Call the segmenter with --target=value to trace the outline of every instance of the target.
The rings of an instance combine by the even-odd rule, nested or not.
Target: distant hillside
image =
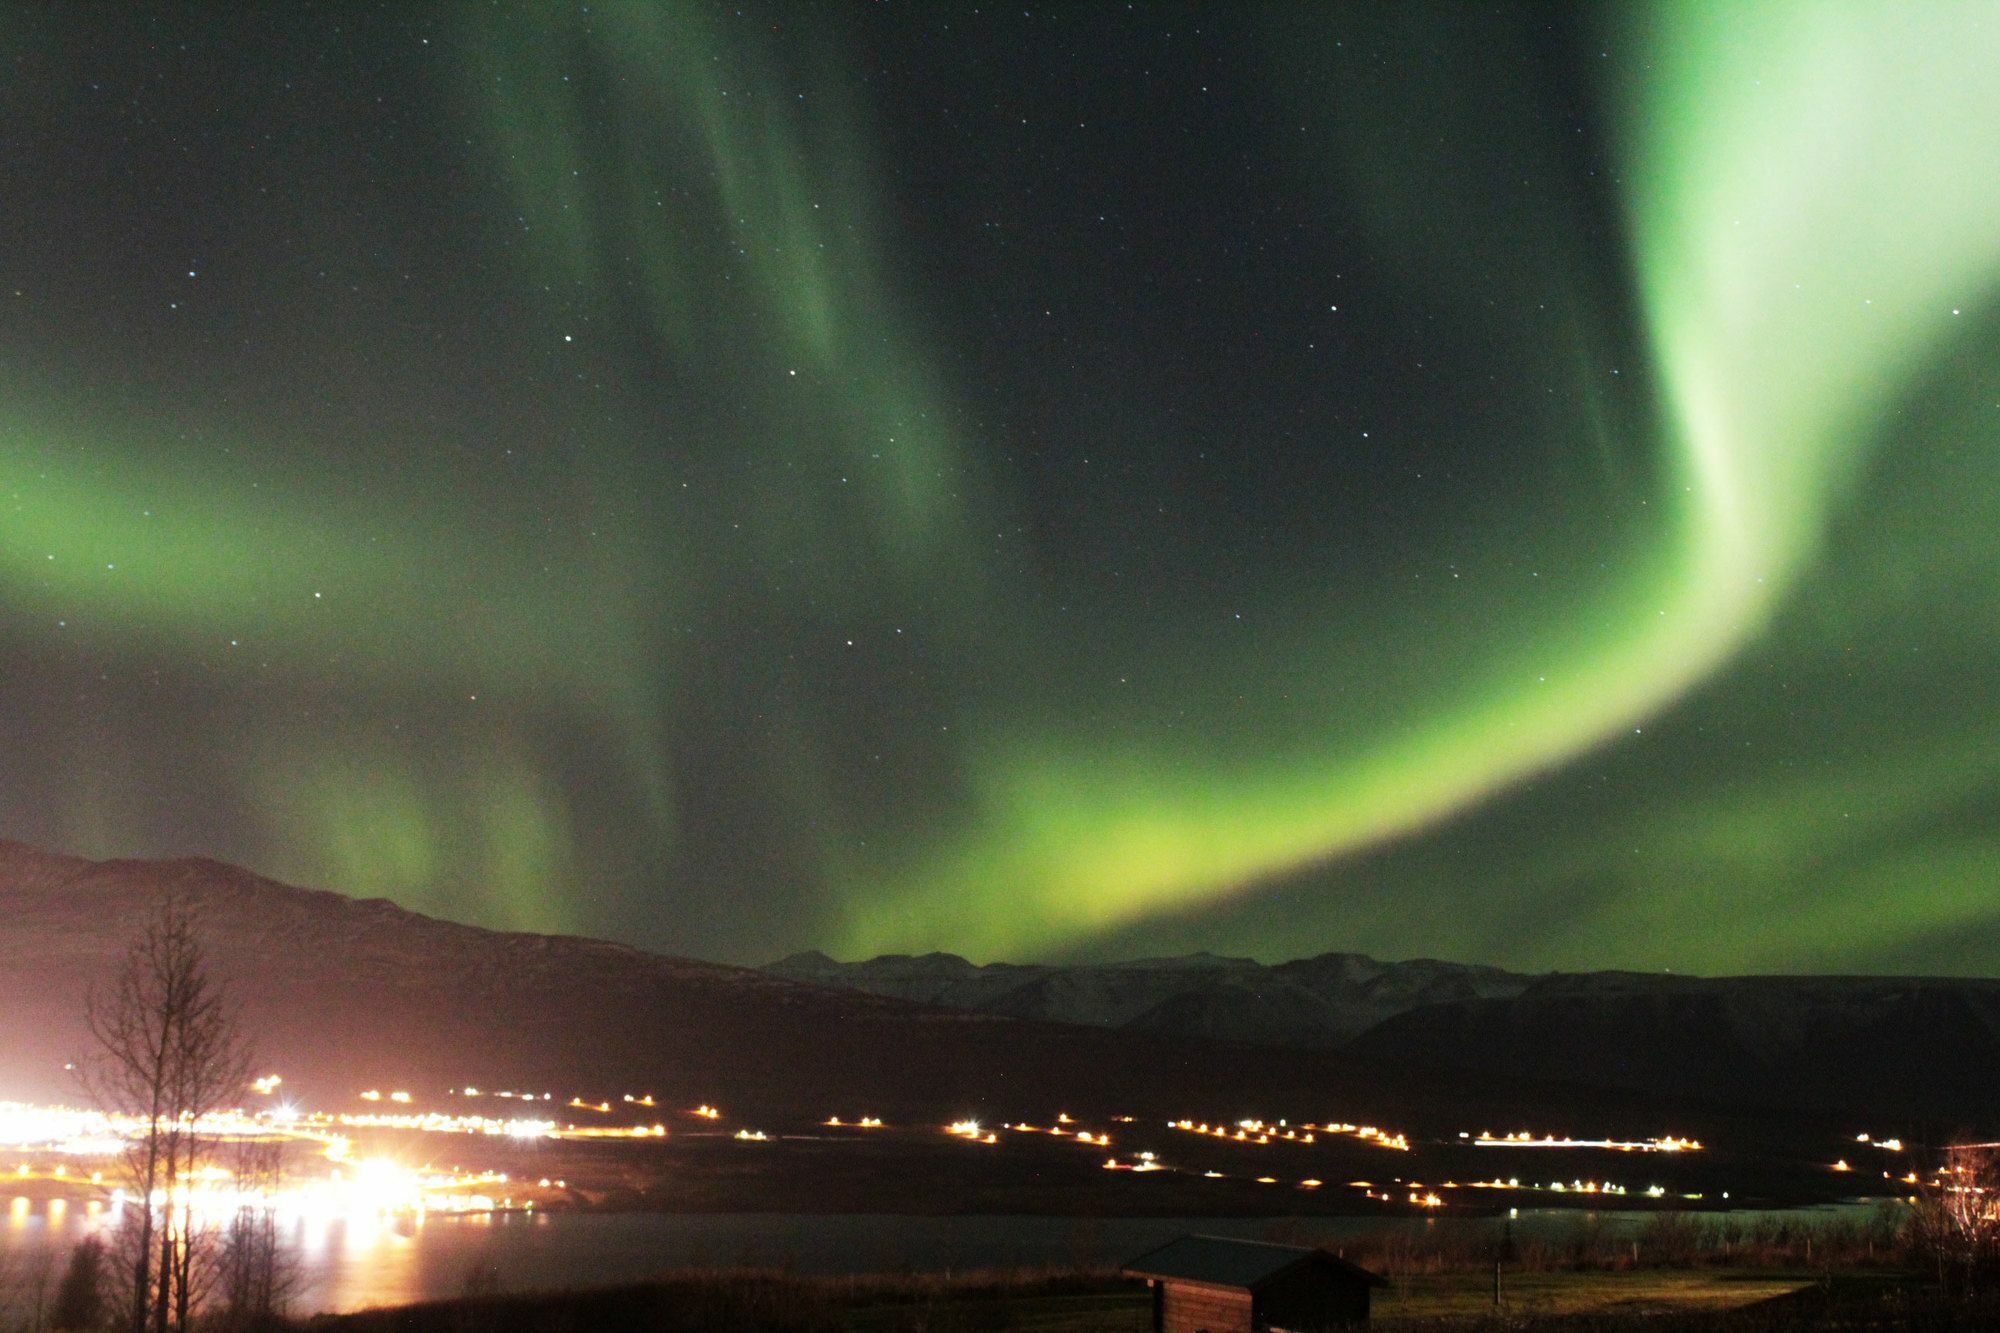
[[[1457,1080],[1327,1052],[1273,1058],[1269,1049],[1209,1042],[1164,1033],[1120,1032],[928,1006],[583,939],[494,932],[432,919],[381,902],[289,887],[211,860],[89,862],[0,840],[0,1098],[74,1093],[61,1066],[85,1049],[84,994],[92,980],[112,975],[127,943],[165,892],[178,891],[199,909],[213,967],[240,1002],[263,1066],[306,1095],[345,1100],[364,1087],[407,1088],[431,1097],[464,1083],[613,1097],[651,1092],[673,1106],[725,1099],[735,1111],[826,1113],[833,1108],[985,1115],[1072,1111],[1421,1117],[1451,1124],[1475,1112],[1603,1102],[1573,1091],[1487,1081],[1469,1093]],[[1627,1105],[1636,1129],[1651,1115]]]
[[[1038,1020],[1307,1048],[1337,1046],[1395,1015],[1423,1006],[1460,1000],[1509,998],[1525,992],[1537,979],[1495,968],[1427,960],[1383,963],[1359,954],[1332,953],[1272,966],[1207,953],[1109,964],[1057,966],[998,963],[979,966],[953,954],[889,955],[851,964],[838,963],[819,952],[806,952],[766,966],[769,975],[894,998]]]
[[[1391,964],[1342,952],[1273,965],[1206,954],[1101,965],[975,965],[955,955],[887,956],[847,965],[809,952],[767,966],[770,975],[964,1009],[1137,1032],[1171,1033],[1430,1065],[1472,1077],[1559,1080],[1717,1104],[1916,1117],[1947,1130],[2000,1118],[2000,981],[1853,977],[1708,978],[1615,972],[1535,977],[1488,967],[1419,960]]]
[[[1425,1061],[1469,1072],[1578,1080],[1605,1087],[1696,1092],[1706,1100],[1738,1104],[1833,1109],[1898,1116],[1944,1134],[1967,1128],[2000,1129],[2000,981],[1971,979],[1781,976],[1713,978],[1613,972],[1549,976],[1511,999],[1469,999],[1414,1008],[1390,1018],[1341,1049],[1376,1058],[1404,1058],[1419,1052]]]
[[[977,966],[945,954],[847,965],[804,954],[762,971],[660,956],[601,941],[488,931],[424,917],[387,903],[289,887],[211,860],[91,862],[0,842],[0,1098],[72,1092],[62,1065],[84,1050],[83,998],[90,981],[111,975],[126,944],[162,894],[178,890],[201,911],[214,967],[240,1001],[263,1065],[306,1094],[343,1100],[370,1086],[432,1093],[468,1083],[602,1096],[650,1092],[676,1105],[724,1098],[743,1111],[823,1113],[860,1102],[886,1113],[1025,1114],[1054,1102],[1082,1112],[1381,1117],[1457,1129],[1469,1121],[1546,1124],[1548,1113],[1656,1132],[1666,1109],[1732,1104],[1911,1118],[1948,1128],[1991,1124],[2000,1105],[2000,982],[1861,978],[1697,978],[1610,973],[1532,978],[1488,968],[1427,961],[1388,964],[1342,953],[1273,966],[1205,955],[1097,967]]]

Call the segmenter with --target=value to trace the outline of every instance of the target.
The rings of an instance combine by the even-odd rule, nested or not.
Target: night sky
[[[485,925],[591,934],[726,961],[949,948],[977,959],[1115,958],[1199,948],[1276,959],[1339,949],[1576,969],[1994,972],[2000,957],[2000,6],[1799,4],[1531,7],[362,5],[150,11],[134,3],[9,7],[0,31],[0,834],[89,856],[206,853],[278,877]]]

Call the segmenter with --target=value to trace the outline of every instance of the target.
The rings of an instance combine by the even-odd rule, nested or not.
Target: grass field
[[[1813,1284],[1810,1275],[1751,1270],[1710,1269],[1603,1272],[1506,1274],[1503,1278],[1500,1312],[1510,1316],[1637,1314],[1726,1310],[1791,1294]],[[1490,1273],[1406,1277],[1375,1297],[1375,1319],[1383,1324],[1489,1314],[1495,1311]]]
[[[1506,1276],[1500,1314],[1510,1317],[1581,1315],[1641,1315],[1722,1311],[1789,1295],[1813,1284],[1811,1277],[1797,1273],[1721,1269],[1521,1274]],[[994,1297],[885,1305],[849,1311],[841,1326],[859,1333],[912,1333],[917,1329],[1018,1330],[1035,1333],[1142,1332],[1150,1327],[1150,1301],[1144,1291],[1132,1290],[1006,1298]],[[1386,1327],[1480,1318],[1494,1313],[1490,1275],[1443,1275],[1408,1277],[1375,1298],[1375,1323]]]
[[[1143,1333],[1151,1328],[1151,1301],[1144,1290],[1119,1290],[1107,1292],[947,1301],[915,1306],[905,1304],[856,1309],[844,1315],[841,1328],[858,1333],[913,1333],[917,1330],[1020,1330],[1024,1333]]]

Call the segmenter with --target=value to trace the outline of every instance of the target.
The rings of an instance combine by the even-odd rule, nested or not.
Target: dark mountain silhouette
[[[1709,1102],[1894,1116],[1942,1135],[1968,1128],[2000,1128],[2000,981],[1947,978],[1768,976],[1713,978],[1611,972],[1546,977],[1513,999],[1472,999],[1409,1009],[1340,1048],[1357,1056],[1421,1051],[1427,1061],[1470,1072],[1575,1080],[1612,1088],[1690,1092]]]
[[[2000,980],[1783,976],[1713,978],[1620,972],[1534,976],[1428,959],[1390,963],[1342,952],[1273,965],[1210,955],[1074,966],[976,965],[953,955],[887,956],[848,965],[808,952],[769,965],[773,975],[978,1011],[1136,1031],[1320,1050],[1458,1071],[1470,1084],[1492,1077],[1556,1080],[1717,1105],[1916,1118],[1947,1131],[2000,1117]]]
[[[1453,1078],[1328,1052],[1294,1053],[1142,1030],[1120,1031],[936,1007],[581,939],[495,932],[432,919],[385,902],[292,888],[213,860],[89,861],[0,841],[0,1010],[9,1020],[0,1052],[0,1097],[77,1095],[62,1066],[85,1049],[84,998],[90,983],[113,975],[124,949],[165,893],[178,893],[198,911],[212,967],[238,1000],[263,1067],[306,1096],[347,1101],[361,1088],[408,1088],[427,1098],[466,1084],[602,1097],[650,1093],[672,1106],[725,1100],[734,1111],[819,1114],[860,1103],[882,1112],[989,1116],[1069,1109],[1126,1114],[1334,1114],[1457,1122],[1481,1108],[1498,1117],[1592,1099],[1574,1090],[1490,1080],[1470,1091]],[[1652,1118],[1637,1104],[1626,1107],[1637,1128]]]
[[[384,902],[289,887],[208,859],[94,862],[0,841],[0,1098],[76,1094],[63,1065],[85,1050],[84,992],[114,972],[123,950],[162,895],[177,891],[200,912],[213,965],[240,1003],[262,1065],[308,1096],[344,1100],[363,1087],[405,1087],[431,1096],[466,1083],[602,1097],[649,1092],[673,1105],[725,1099],[745,1112],[821,1114],[862,1101],[882,1112],[990,1116],[1045,1111],[1051,1103],[1110,1113],[1343,1115],[1459,1129],[1470,1121],[1545,1124],[1549,1113],[1655,1133],[1668,1113],[1755,1106],[1818,1116],[1911,1116],[1944,1130],[1989,1124],[2000,1109],[2000,982],[1938,979],[1779,977],[1713,979],[1616,973],[1536,977],[1428,960],[1392,964],[1340,953],[1273,966],[1207,955],[1091,967],[976,965],[945,954],[847,965],[804,954],[762,971],[661,956],[601,941],[489,931],[428,918]]]
[[[1466,999],[1514,997],[1530,987],[1536,978],[1492,968],[1427,960],[1386,964],[1356,953],[1333,953],[1273,966],[1205,953],[1121,963],[1062,966],[997,963],[979,966],[953,954],[889,955],[851,964],[838,963],[820,952],[791,955],[763,969],[772,975],[894,998],[1042,1020],[1306,1048],[1338,1046],[1392,1016],[1422,1005]]]

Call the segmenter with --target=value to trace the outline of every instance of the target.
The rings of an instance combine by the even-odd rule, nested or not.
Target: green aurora
[[[1544,20],[1542,10],[1191,11],[734,17],[638,3],[336,20],[337,34],[20,11],[0,27],[24,76],[4,95],[23,189],[7,209],[0,454],[0,711],[9,732],[0,832],[95,855],[210,853],[281,877],[499,927],[586,932],[713,958],[947,948],[979,958],[1107,957],[1200,947],[1278,958],[1336,948],[1575,968],[1990,971],[2000,966],[2000,671],[1999,80],[1989,67],[2000,5],[1657,5]]]

